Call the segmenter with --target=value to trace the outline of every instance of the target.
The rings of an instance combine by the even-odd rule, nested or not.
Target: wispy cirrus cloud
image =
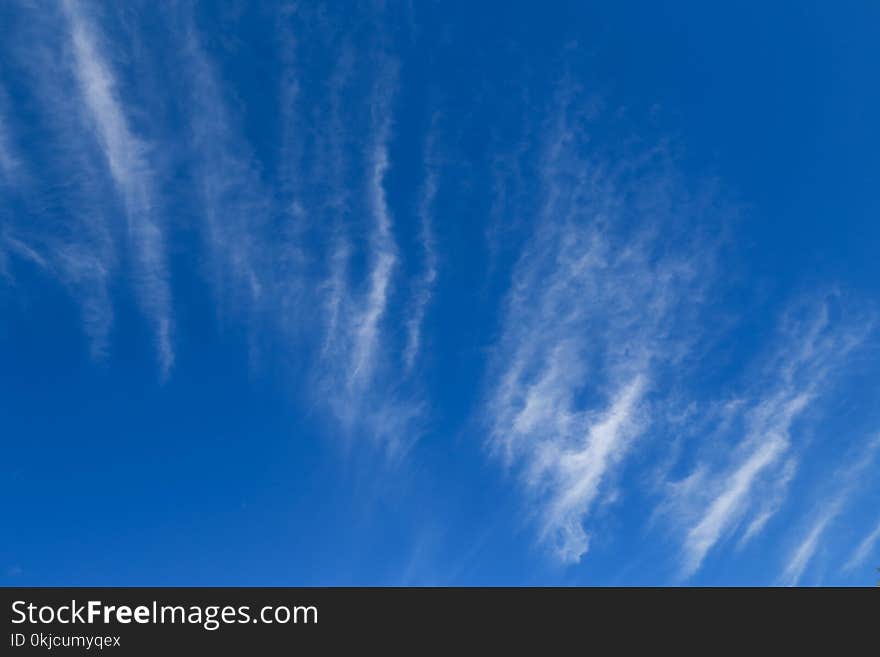
[[[38,147],[29,147],[14,154],[14,185],[7,188],[7,217],[2,236],[8,256],[38,267],[40,272],[59,281],[79,303],[91,355],[98,361],[106,356],[114,314],[110,293],[111,278],[118,265],[118,250],[111,218],[118,209],[108,200],[114,197],[113,183],[108,180],[106,161],[94,138],[94,124],[84,103],[70,102],[82,98],[73,49],[69,21],[62,8],[40,8],[23,4],[12,15],[18,23],[12,35],[4,44],[10,62],[22,74],[27,93],[7,98],[7,111],[20,117],[28,116],[39,136]],[[33,103],[29,111],[23,111],[30,97]],[[32,135],[21,135],[23,143],[33,139]],[[30,172],[40,171],[39,178]]]
[[[860,542],[849,558],[844,567],[844,571],[851,571],[865,564],[880,541],[880,519],[878,519],[876,525]]]
[[[18,177],[21,166],[21,161],[13,142],[13,138],[10,129],[9,108],[10,104],[5,90],[0,86],[0,183],[10,186],[14,185]]]
[[[11,145],[8,116],[8,101],[4,89],[0,86],[0,198],[6,199],[14,193],[13,188],[20,165],[19,159]],[[0,276],[10,279],[9,266],[9,252],[15,246],[8,241],[13,238],[8,237],[9,225],[8,210],[0,212]]]
[[[407,338],[403,353],[404,366],[407,371],[411,371],[420,352],[422,340],[422,327],[438,276],[438,259],[433,216],[439,184],[439,170],[437,148],[437,124],[440,116],[435,114],[431,131],[426,139],[424,150],[424,174],[417,211],[419,223],[419,243],[423,252],[424,262],[422,272],[415,283],[412,304],[406,324]]]
[[[264,295],[272,299],[271,303],[281,305],[283,297],[274,295],[280,291],[272,287],[276,257],[286,245],[280,234],[275,240],[267,232],[273,209],[273,199],[265,188],[259,165],[229,107],[228,99],[219,80],[215,64],[204,46],[192,12],[181,9],[176,34],[187,92],[182,103],[187,121],[186,161],[190,163],[198,227],[207,254],[205,274],[214,294],[219,316],[224,319],[232,315],[252,321]],[[296,272],[285,272],[294,280]]]
[[[874,464],[880,447],[880,435],[868,441],[850,461],[832,473],[830,478],[835,488],[819,506],[819,510],[811,520],[808,529],[791,552],[779,580],[781,584],[793,586],[799,583],[819,547],[826,532],[845,510],[864,483],[865,475]]]
[[[614,497],[614,483],[633,448],[651,422],[651,394],[673,363],[680,362],[695,339],[682,325],[702,304],[712,269],[705,252],[658,251],[658,233],[676,230],[677,214],[692,214],[697,208],[663,171],[662,160],[628,158],[613,164],[590,149],[576,90],[563,89],[562,99],[544,133],[537,194],[540,201],[533,234],[515,266],[489,374],[483,415],[490,431],[490,448],[519,473],[537,520],[540,541],[563,563],[576,563],[590,547],[585,521]]]
[[[822,300],[795,304],[783,318],[777,339],[777,345],[749,386],[750,391],[737,397],[736,403],[725,405],[715,419],[715,428],[707,428],[702,437],[707,447],[702,448],[690,475],[668,484],[665,508],[683,535],[680,575],[687,578],[698,570],[709,553],[721,542],[740,531],[740,548],[759,534],[784,503],[789,485],[795,476],[803,442],[797,440],[797,423],[810,417],[810,410],[823,394],[826,385],[848,354],[865,339],[868,324],[832,322],[830,308],[834,294]]]
[[[736,546],[741,549],[762,532],[770,521],[781,509],[787,499],[788,491],[797,472],[798,460],[792,457],[785,460],[776,478],[763,493],[762,499],[759,503],[759,508],[747,526]]]
[[[36,250],[27,244],[8,234],[3,234],[3,243],[8,250],[23,259],[29,261],[34,264],[43,269],[49,269],[53,266],[47,259]]]
[[[375,366],[376,352],[379,347],[379,326],[386,314],[393,274],[398,262],[398,248],[393,234],[391,213],[386,199],[385,180],[389,165],[389,141],[392,124],[391,106],[393,99],[392,91],[396,74],[396,64],[391,64],[375,87],[371,104],[372,134],[368,157],[367,204],[373,224],[370,236],[369,270],[366,296],[354,319],[354,334],[352,359],[349,381],[350,385],[358,385],[360,381],[369,380]]]
[[[693,387],[710,374],[697,356],[733,327],[732,320],[714,312],[711,291],[723,287],[716,279],[722,240],[698,233],[706,215],[722,229],[729,210],[713,193],[690,195],[662,149],[611,157],[589,140],[586,131],[596,116],[595,104],[581,102],[576,87],[564,87],[552,119],[544,123],[536,181],[527,191],[505,189],[505,197],[538,199],[507,210],[515,216],[533,212],[533,230],[515,264],[489,369],[483,413],[492,451],[522,480],[540,540],[562,563],[577,563],[590,547],[590,527],[618,497],[616,483],[640,448],[661,466],[661,501],[651,517],[665,517],[681,539],[679,575],[687,579],[699,570],[707,556],[727,539],[737,535],[740,550],[762,532],[785,503],[805,444],[796,437],[801,422],[809,420],[837,370],[870,333],[871,319],[836,315],[837,293],[792,304],[780,322],[774,350],[742,371],[752,373],[745,386],[726,381],[714,396]],[[671,476],[665,463],[677,463],[684,453],[688,461],[685,476]],[[527,180],[519,166],[507,166],[518,174],[505,180],[507,185]],[[685,226],[691,231],[686,240],[673,237]],[[730,384],[740,389],[734,397],[727,396]],[[520,142],[518,153],[531,150]]]
[[[115,76],[99,46],[94,23],[77,2],[69,0],[63,4],[73,53],[73,69],[82,102],[125,210],[134,268],[135,281],[141,305],[153,325],[162,376],[167,378],[174,361],[171,292],[165,254],[165,235],[157,210],[147,143],[133,132],[126,117],[123,104],[118,95]]]
[[[789,433],[793,422],[805,409],[810,399],[808,395],[795,393],[792,397],[778,396],[749,411],[747,422],[751,427],[745,444],[738,450],[740,457],[723,473],[709,474],[708,470],[699,470],[696,480],[689,480],[684,492],[687,497],[693,495],[704,496],[707,490],[715,491],[697,513],[695,520],[686,530],[682,561],[682,575],[688,577],[697,571],[708,553],[716,544],[743,516],[755,501],[755,490],[760,483],[774,478],[766,473],[773,467],[781,465],[789,444]],[[754,536],[770,518],[771,509],[763,509],[756,518],[756,524],[751,525],[750,536]],[[784,478],[790,480],[790,473]],[[785,466],[791,468],[790,462]]]
[[[315,214],[330,225],[328,271],[322,284],[324,319],[322,351],[324,355],[338,348],[340,323],[349,292],[350,261],[353,250],[351,234],[351,208],[352,200],[347,178],[351,164],[346,156],[346,137],[342,103],[342,95],[350,83],[353,73],[353,54],[348,44],[342,44],[327,86],[327,117],[317,135],[318,152],[327,154],[326,163],[318,163],[315,168],[323,173],[327,183]]]
[[[381,446],[389,455],[400,456],[418,435],[417,423],[424,407],[415,393],[400,394],[406,369],[397,353],[411,353],[392,324],[398,299],[406,289],[396,215],[388,198],[388,178],[395,173],[391,150],[395,137],[394,107],[399,89],[399,62],[381,23],[370,37],[362,41],[357,33],[335,25],[329,12],[299,5],[279,17],[279,34],[295,36],[284,40],[286,66],[295,66],[297,62],[327,61],[323,77],[301,76],[289,71],[282,76],[282,114],[284,125],[282,185],[294,216],[303,223],[297,233],[303,241],[300,275],[303,292],[301,307],[290,312],[302,322],[304,344],[316,346],[311,366],[311,396],[314,407],[326,410],[336,425],[333,430],[349,439],[357,436]],[[300,312],[305,307],[318,307],[318,313]]]
[[[399,249],[394,232],[394,222],[385,187],[390,164],[389,148],[393,133],[393,107],[398,65],[390,56],[379,56],[369,103],[369,134],[363,143],[364,162],[363,197],[360,202],[340,192],[328,211],[340,213],[335,224],[329,253],[330,275],[322,289],[327,312],[318,387],[335,416],[348,434],[361,433],[379,441],[391,456],[400,456],[417,436],[416,426],[423,411],[422,403],[411,397],[400,397],[398,389],[396,359],[389,358],[391,339],[384,329],[395,290],[395,274],[399,272]],[[353,230],[363,230],[367,236],[363,243],[364,276],[360,283],[356,280],[350,267],[357,243],[350,237]],[[353,223],[356,216],[349,204],[365,209],[367,224]],[[345,166],[334,158],[330,167],[342,173]],[[340,75],[349,69],[341,61]]]

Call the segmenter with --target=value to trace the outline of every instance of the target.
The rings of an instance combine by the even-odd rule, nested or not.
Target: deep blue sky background
[[[880,89],[875,85],[880,8],[869,3],[568,3],[364,3],[357,8],[311,3],[10,3],[0,12],[0,292],[0,582],[7,585],[662,584],[871,584],[880,558],[878,361]]]

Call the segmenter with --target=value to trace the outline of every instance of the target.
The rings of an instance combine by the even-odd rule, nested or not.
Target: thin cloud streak
[[[797,473],[797,459],[789,458],[782,467],[781,471],[764,498],[759,504],[760,509],[748,525],[737,545],[737,549],[743,549],[750,541],[761,533],[770,521],[781,509],[785,502],[789,488]]]
[[[400,458],[418,437],[425,406],[414,392],[401,396],[397,382],[402,377],[398,359],[388,357],[396,343],[385,327],[397,287],[395,278],[399,271],[399,249],[394,233],[394,221],[386,194],[386,179],[391,168],[390,147],[393,136],[393,104],[396,93],[398,64],[391,56],[378,56],[369,103],[368,135],[362,141],[347,133],[342,118],[341,96],[353,74],[354,62],[344,48],[328,85],[329,133],[319,133],[319,142],[326,146],[326,159],[318,164],[327,174],[328,185],[320,187],[316,206],[329,227],[326,275],[318,290],[324,311],[316,390],[349,439],[358,433],[382,446],[389,457]],[[361,170],[346,157],[343,145],[350,140],[363,156]],[[353,234],[365,233],[363,253],[357,250]],[[351,266],[355,258],[362,254],[364,270]],[[361,198],[351,193],[352,187],[364,190]],[[362,175],[349,182],[349,172]],[[364,215],[355,211],[363,207]]]
[[[871,555],[880,540],[880,518],[878,518],[876,525],[873,530],[869,532],[856,548],[847,562],[844,567],[844,571],[851,571],[863,565]]]
[[[328,189],[317,212],[331,226],[329,265],[330,271],[322,285],[324,296],[325,322],[322,355],[326,358],[331,350],[338,349],[340,324],[350,292],[348,285],[350,259],[353,251],[350,233],[349,217],[351,201],[346,179],[348,164],[344,147],[345,128],[342,113],[342,94],[352,78],[353,56],[349,46],[344,44],[341,48],[328,84],[328,117],[318,137],[319,153],[328,153],[329,163],[319,162],[315,168],[319,170],[327,169]]]
[[[181,18],[180,50],[190,92],[185,99],[189,117],[189,154],[192,162],[199,226],[208,254],[206,275],[214,293],[220,318],[225,318],[233,312],[241,313],[246,321],[252,320],[262,298],[278,290],[268,290],[275,252],[280,245],[265,236],[264,231],[272,204],[262,182],[259,169],[247,143],[239,133],[230,114],[213,62],[203,47],[192,16],[187,14]]]
[[[722,541],[744,526],[738,545],[740,549],[761,532],[784,504],[788,487],[796,475],[800,453],[794,429],[821,396],[826,382],[845,357],[865,338],[865,326],[837,325],[830,320],[829,298],[817,303],[805,303],[783,316],[777,350],[768,360],[763,377],[752,384],[754,389],[720,418],[711,442],[715,446],[694,466],[690,477],[668,484],[667,511],[671,510],[673,523],[679,525],[684,534],[681,558],[680,576],[687,579],[698,571],[709,553]]]
[[[415,286],[413,304],[407,322],[407,339],[403,357],[406,371],[411,371],[420,351],[422,339],[422,328],[427,310],[438,276],[438,258],[436,250],[433,222],[434,205],[438,191],[439,177],[434,150],[436,138],[432,133],[428,138],[425,150],[425,179],[423,183],[418,210],[420,226],[420,244],[424,254],[424,269]]]
[[[101,362],[107,354],[114,313],[109,290],[111,277],[117,266],[117,249],[109,220],[113,183],[108,180],[106,159],[96,146],[92,119],[84,103],[70,103],[82,95],[76,74],[69,21],[61,12],[22,5],[19,30],[6,43],[12,61],[20,66],[36,103],[29,116],[41,129],[41,149],[13,153],[14,167],[6,191],[10,203],[4,213],[7,220],[2,230],[0,251],[6,251],[5,275],[11,282],[13,273],[9,266],[10,257],[37,266],[41,272],[62,284],[80,307],[84,330],[92,359]],[[6,112],[21,110],[5,97]],[[37,178],[31,172],[40,170]],[[18,141],[13,134],[9,141]]]
[[[880,437],[876,437],[868,442],[854,460],[833,474],[831,481],[844,482],[828,501],[824,503],[818,516],[813,522],[805,535],[791,553],[779,581],[783,585],[796,586],[801,580],[803,575],[814,556],[828,527],[840,516],[864,482],[864,473],[870,469],[880,448]]]
[[[807,534],[792,554],[779,582],[790,587],[798,584],[808,564],[813,557],[819,545],[822,536],[831,522],[835,520],[842,510],[842,500],[838,499],[825,510],[810,528]]]
[[[368,278],[368,290],[365,305],[354,321],[354,338],[353,359],[349,381],[351,386],[371,378],[379,345],[379,326],[386,313],[392,278],[398,259],[398,250],[392,231],[392,220],[386,197],[385,178],[389,165],[388,142],[390,137],[392,121],[390,105],[393,99],[386,79],[377,85],[372,103],[373,139],[370,149],[367,206],[374,224],[370,240],[370,270]],[[392,79],[395,73],[388,70],[387,75]]]
[[[15,158],[9,145],[9,139],[5,128],[2,116],[0,116],[0,175],[5,183],[9,184],[14,177],[19,165],[17,158]]]
[[[695,525],[688,530],[684,543],[684,561],[681,576],[688,577],[698,570],[709,551],[742,515],[746,510],[756,483],[769,468],[778,463],[789,446],[789,434],[792,423],[805,408],[810,400],[810,396],[806,394],[796,394],[789,397],[778,397],[754,413],[751,422],[754,427],[746,441],[748,445],[742,458],[722,480],[721,488],[702,513]],[[765,510],[760,517],[760,523],[751,527],[751,536],[756,535],[760,529],[770,518],[771,510]]]
[[[167,377],[174,363],[172,327],[171,293],[165,259],[163,230],[156,216],[150,168],[147,158],[147,145],[130,130],[122,107],[117,97],[114,75],[100,51],[86,19],[80,12],[77,4],[69,1],[64,4],[73,50],[74,71],[82,97],[114,182],[125,207],[135,266],[136,283],[142,308],[151,321],[155,332],[162,378]]]
[[[14,185],[18,178],[21,165],[20,159],[13,147],[13,141],[9,129],[8,111],[9,103],[5,91],[0,87],[0,183],[10,186]]]

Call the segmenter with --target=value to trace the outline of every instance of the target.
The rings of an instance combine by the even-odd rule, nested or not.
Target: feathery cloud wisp
[[[13,176],[14,188],[7,187],[10,201],[1,235],[7,255],[38,266],[42,274],[55,279],[66,288],[79,305],[92,359],[101,360],[107,353],[114,312],[109,289],[118,258],[111,215],[118,212],[118,204],[110,199],[117,195],[103,151],[94,136],[94,121],[85,103],[71,103],[71,98],[82,98],[70,33],[70,22],[62,10],[21,6],[20,24],[4,45],[25,76],[35,103],[27,115],[41,135],[40,147],[15,151]],[[23,112],[22,97],[6,98],[9,112]]]
[[[865,563],[880,540],[880,518],[873,530],[868,533],[856,548],[845,565],[843,570],[851,571]]]
[[[5,91],[0,87],[0,182],[10,186],[14,183],[20,169],[21,162],[12,145],[12,139],[8,128],[9,122],[7,117],[9,103]]]
[[[791,586],[797,585],[814,556],[827,529],[843,512],[858,489],[863,483],[863,473],[873,465],[877,453],[880,449],[880,437],[876,437],[868,442],[854,459],[836,472],[831,479],[836,482],[843,482],[822,506],[820,512],[790,555],[780,578],[780,583]]]
[[[173,364],[171,293],[165,259],[163,230],[156,214],[151,170],[147,157],[147,145],[130,130],[123,107],[117,97],[114,75],[99,49],[87,17],[80,11],[78,4],[70,0],[64,4],[73,51],[73,65],[81,96],[116,187],[125,207],[135,267],[135,274],[141,305],[153,324],[162,375],[167,376]]]
[[[425,149],[425,177],[422,187],[418,210],[420,226],[420,241],[424,254],[424,270],[416,283],[412,306],[409,317],[406,323],[407,339],[403,354],[404,365],[407,371],[412,370],[421,347],[422,326],[438,275],[438,257],[436,251],[433,222],[434,205],[438,191],[439,177],[436,161],[435,144],[436,137],[433,133],[428,137]]]
[[[754,426],[747,440],[748,446],[743,455],[720,480],[717,493],[708,503],[693,526],[688,530],[685,538],[682,573],[686,578],[698,570],[707,554],[733,524],[747,509],[756,484],[770,467],[779,463],[789,444],[789,433],[792,422],[805,409],[810,397],[805,394],[796,394],[791,397],[777,398],[756,413],[751,421]],[[760,527],[770,519],[769,510],[765,510],[760,516],[761,524],[753,526],[751,534],[756,534]]]
[[[680,574],[688,578],[698,570],[711,550],[723,540],[744,526],[739,542],[741,548],[760,533],[784,503],[788,487],[795,475],[801,450],[795,438],[795,428],[822,394],[824,384],[846,355],[861,342],[865,334],[864,326],[838,325],[831,321],[827,299],[819,303],[805,303],[798,313],[791,311],[783,318],[777,349],[765,363],[764,372],[750,383],[752,390],[733,405],[727,405],[715,429],[709,431],[709,449],[703,450],[690,476],[669,484],[666,508],[684,534]]]
[[[258,165],[232,116],[213,62],[203,45],[192,15],[188,13],[182,18],[178,41],[189,92],[184,99],[189,123],[188,153],[192,166],[200,232],[207,252],[206,276],[215,296],[219,315],[224,318],[237,311],[249,322],[263,295],[272,296],[281,290],[267,290],[275,262],[275,251],[285,245],[265,233],[272,202],[263,186]],[[281,303],[285,298],[278,293],[271,301]],[[295,280],[295,272],[286,272]]]
[[[539,539],[564,563],[576,563],[588,549],[589,537],[583,523],[613,496],[613,483],[634,443],[649,423],[649,396],[658,377],[687,353],[692,338],[680,323],[699,309],[712,267],[699,267],[703,255],[657,251],[657,231],[674,230],[675,218],[670,209],[674,182],[664,177],[661,185],[656,171],[631,161],[628,174],[587,153],[588,141],[578,117],[569,117],[571,99],[566,99],[548,130],[537,191],[541,201],[535,232],[516,264],[491,365],[484,414],[490,433],[490,448],[518,470],[539,519]],[[683,214],[692,210],[685,201],[675,210]]]
[[[354,321],[354,334],[353,356],[349,381],[352,386],[358,381],[370,379],[377,355],[380,323],[385,316],[393,273],[398,259],[397,248],[392,232],[392,222],[385,192],[385,176],[389,166],[388,142],[391,130],[390,92],[384,84],[378,84],[372,104],[373,118],[373,140],[370,147],[369,174],[367,193],[368,206],[373,222],[373,227],[370,239],[370,269],[368,279],[368,290],[364,304]]]
[[[397,82],[397,62],[389,56],[379,56],[369,101],[368,137],[360,145],[364,163],[363,176],[355,184],[363,187],[363,196],[359,198],[351,193],[348,171],[356,170],[341,147],[348,137],[340,132],[343,128],[340,97],[352,75],[353,62],[342,52],[329,86],[329,127],[338,129],[318,136],[327,144],[328,161],[320,163],[328,172],[329,187],[319,186],[316,207],[329,226],[327,259],[329,267],[324,283],[318,287],[324,312],[322,343],[316,389],[346,434],[361,433],[380,443],[390,456],[399,456],[417,437],[416,425],[422,413],[422,404],[413,397],[403,398],[398,394],[399,360],[389,357],[393,339],[384,328],[396,287],[395,276],[399,271],[399,252],[385,186],[391,164],[389,151],[393,133],[393,103]],[[363,256],[363,280],[354,280],[361,271],[351,264],[357,256]],[[360,205],[365,209],[366,221],[361,224],[354,209]],[[362,230],[367,238],[360,243],[351,236]]]

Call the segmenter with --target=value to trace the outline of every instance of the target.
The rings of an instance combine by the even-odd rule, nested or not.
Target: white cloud
[[[688,530],[685,538],[682,574],[688,577],[698,570],[706,555],[722,537],[744,514],[753,500],[752,496],[757,483],[767,470],[778,464],[788,448],[791,424],[807,405],[809,398],[805,393],[778,398],[760,407],[750,418],[751,430],[749,435],[737,451],[743,454],[720,479],[722,483],[698,517],[696,523]],[[760,517],[760,526],[752,527],[752,535],[769,520],[771,510],[764,510]]]
[[[330,227],[330,238],[329,273],[321,286],[324,302],[325,325],[322,351],[325,356],[339,348],[340,334],[340,324],[350,292],[348,288],[349,265],[353,250],[350,233],[349,216],[351,201],[346,176],[349,163],[345,153],[345,127],[342,112],[342,95],[350,82],[353,72],[353,56],[349,47],[343,44],[328,85],[328,114],[317,139],[319,154],[327,154],[328,163],[319,158],[314,168],[323,173],[328,182],[327,186],[328,192],[320,205],[319,215]]]
[[[793,458],[788,458],[766,492],[758,502],[758,509],[750,523],[748,524],[739,541],[737,547],[741,549],[762,532],[768,523],[781,509],[787,497],[788,490],[797,472],[798,461]]]
[[[864,538],[858,545],[845,565],[844,570],[850,571],[859,567],[865,563],[870,556],[880,540],[880,519],[879,517],[876,526]]]
[[[682,329],[700,307],[712,277],[711,246],[689,253],[658,249],[658,233],[676,231],[677,213],[688,215],[696,209],[673,179],[658,174],[650,161],[643,165],[630,160],[617,166],[586,154],[589,143],[574,94],[565,89],[559,110],[547,130],[536,193],[540,199],[535,231],[516,264],[489,373],[484,416],[490,430],[490,448],[519,473],[539,528],[539,539],[562,563],[577,563],[590,545],[585,522],[614,498],[614,483],[633,445],[652,421],[648,397],[673,364],[680,363],[697,337]]]
[[[403,354],[403,360],[407,371],[412,370],[420,350],[422,326],[438,275],[438,258],[436,250],[433,221],[434,206],[438,191],[439,177],[435,151],[436,147],[436,117],[425,147],[424,164],[425,171],[418,211],[420,226],[420,244],[424,254],[424,268],[416,283],[412,305],[406,324],[407,332],[407,339]]]
[[[37,266],[43,274],[55,278],[70,292],[80,307],[92,357],[98,361],[106,355],[114,313],[109,291],[110,277],[117,264],[116,248],[108,212],[114,192],[107,184],[107,165],[96,143],[84,103],[71,103],[71,99],[79,98],[79,85],[73,71],[70,40],[63,38],[69,26],[64,16],[47,8],[20,6],[24,14],[18,28],[7,40],[12,66],[18,66],[28,82],[35,104],[25,115],[17,97],[0,99],[5,112],[20,112],[41,129],[41,148],[14,153],[13,180],[6,180],[8,198],[13,201],[5,211],[0,248],[8,259],[18,259]],[[12,273],[7,267],[6,275],[11,281]]]
[[[781,583],[790,586],[796,585],[800,580],[806,567],[818,548],[822,536],[830,523],[839,515],[841,507],[841,500],[835,500],[814,523],[792,554],[781,578]]]
[[[131,131],[117,93],[114,75],[100,51],[88,20],[81,12],[78,3],[68,1],[64,5],[69,25],[74,69],[82,99],[116,187],[125,206],[135,270],[136,283],[142,308],[153,323],[162,376],[167,377],[173,363],[171,294],[164,252],[165,237],[154,206],[152,175],[147,157],[147,144]]]
[[[353,357],[349,379],[351,385],[371,378],[379,345],[379,328],[386,312],[392,277],[398,261],[398,251],[392,231],[392,221],[385,193],[385,178],[389,165],[389,140],[391,132],[391,106],[392,98],[388,85],[395,74],[389,70],[377,85],[371,108],[372,112],[373,132],[368,165],[367,204],[373,224],[370,240],[368,287],[365,303],[354,319]]]
[[[13,140],[9,128],[10,123],[8,118],[9,108],[9,102],[6,94],[4,90],[0,87],[0,183],[12,186],[18,178],[21,167],[21,161],[13,146]]]
[[[542,538],[552,544],[559,559],[564,563],[578,562],[588,548],[588,537],[582,526],[582,519],[590,510],[608,473],[625,456],[629,442],[643,428],[639,415],[639,407],[645,392],[646,382],[640,374],[617,391],[606,411],[587,426],[583,444],[558,453],[558,446],[551,443],[546,448],[536,469],[531,474],[538,486],[548,488],[550,500],[543,512],[542,526]]]
[[[280,230],[274,235],[267,234],[273,203],[262,179],[259,166],[231,111],[214,63],[203,46],[192,15],[183,9],[178,45],[188,92],[182,100],[186,114],[187,158],[192,163],[193,189],[200,230],[207,252],[204,272],[213,291],[219,317],[223,319],[236,318],[252,323],[264,300],[271,305],[270,311],[279,318],[291,292],[289,285],[297,284],[299,272],[286,260],[282,263],[281,256],[287,256],[292,247],[285,232]],[[300,219],[287,214],[285,225]],[[296,97],[285,96],[286,100],[294,102]],[[292,108],[284,107],[286,113],[293,112]]]
[[[30,262],[44,269],[50,268],[50,264],[45,257],[32,247],[13,236],[8,234],[3,234],[2,239],[3,246],[9,251]]]
[[[396,276],[401,270],[392,214],[386,195],[386,181],[390,168],[390,146],[393,135],[393,105],[397,82],[397,62],[389,56],[378,56],[376,66],[366,69],[374,81],[367,107],[367,135],[361,138],[349,132],[343,118],[342,96],[353,77],[355,63],[344,48],[327,88],[329,108],[326,129],[317,132],[321,155],[316,165],[327,177],[312,189],[317,216],[326,223],[327,271],[317,290],[323,313],[320,358],[315,371],[315,394],[337,420],[347,437],[359,434],[380,444],[388,455],[398,459],[417,438],[425,406],[412,389],[404,396],[398,383],[405,373],[399,370],[401,359],[389,357],[398,342],[387,330],[391,303],[397,290]],[[363,153],[363,158],[350,157],[344,145],[355,144],[354,153]],[[364,191],[360,197],[353,193],[356,188]],[[359,267],[351,266],[356,257]]]
[[[791,586],[798,584],[819,547],[826,530],[843,512],[864,481],[864,473],[870,469],[880,448],[880,436],[866,442],[856,457],[843,467],[834,472],[831,481],[838,482],[837,489],[820,507],[819,513],[813,520],[805,534],[790,554],[780,579],[780,583]]]
[[[724,405],[725,412],[716,418],[717,425],[702,436],[705,446],[692,469],[700,481],[697,486],[682,485],[690,479],[669,483],[663,512],[671,515],[672,523],[682,531],[681,575],[688,578],[699,569],[707,556],[720,542],[740,530],[740,549],[761,532],[784,504],[789,486],[796,474],[802,446],[796,439],[795,425],[808,417],[808,412],[824,391],[824,385],[846,356],[865,336],[865,326],[834,322],[829,318],[832,295],[822,301],[797,304],[783,317],[775,350],[749,384],[750,392],[739,396],[735,405]]]

